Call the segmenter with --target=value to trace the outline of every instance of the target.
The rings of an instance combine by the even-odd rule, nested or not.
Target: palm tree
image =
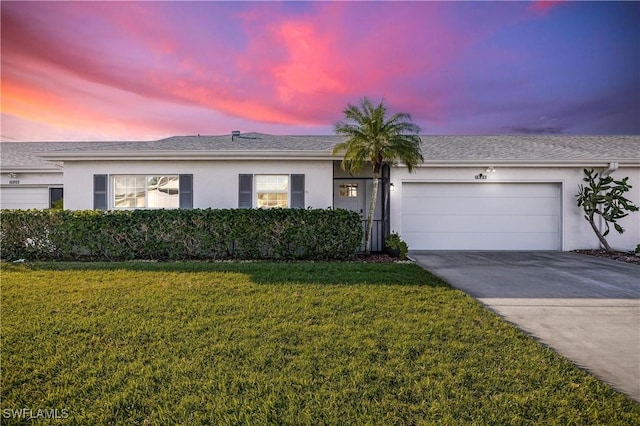
[[[341,168],[351,174],[361,173],[366,164],[370,164],[373,174],[373,189],[371,195],[365,240],[365,252],[370,254],[370,246],[374,212],[377,200],[379,178],[383,164],[392,166],[400,162],[406,165],[410,173],[423,159],[420,146],[421,140],[419,136],[420,128],[411,122],[411,116],[407,113],[396,113],[387,119],[387,109],[382,100],[375,108],[367,97],[360,100],[360,105],[348,104],[343,112],[344,119],[334,124],[335,133],[348,138],[334,147],[333,155],[344,152]]]

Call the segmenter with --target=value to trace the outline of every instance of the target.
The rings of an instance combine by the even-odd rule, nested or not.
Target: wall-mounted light
[[[15,173],[8,173],[8,177],[12,179],[14,179],[18,177],[19,176]]]
[[[395,190],[395,186],[394,183],[390,183],[390,191],[394,191]]]
[[[485,173],[492,173],[496,172],[496,169],[492,166],[488,166],[490,167],[487,167],[485,171],[487,172]]]

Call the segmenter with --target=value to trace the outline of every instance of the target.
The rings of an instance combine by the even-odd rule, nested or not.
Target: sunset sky
[[[550,133],[585,134],[640,134],[640,2],[144,2],[15,2],[1,1],[2,141],[119,140],[157,139],[173,135],[227,134],[234,130],[281,134],[331,134],[344,106],[366,95],[375,101],[384,99],[391,111],[409,112],[425,134],[513,134]]]

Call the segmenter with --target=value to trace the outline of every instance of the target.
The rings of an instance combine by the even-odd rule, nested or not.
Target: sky
[[[390,112],[408,112],[424,134],[640,134],[640,1],[579,2],[575,1],[504,1],[292,2],[17,2],[1,1],[1,141],[153,140],[176,135],[229,134],[234,130],[275,134],[331,134],[346,105],[366,97],[386,104]]]

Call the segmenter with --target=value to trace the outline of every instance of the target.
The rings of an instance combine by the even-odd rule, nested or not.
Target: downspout
[[[617,162],[610,162],[607,168],[601,172],[600,176],[602,177],[600,178],[605,178],[615,171],[619,168],[619,163]],[[599,228],[601,233],[603,229],[605,224],[604,225],[604,220],[601,215],[600,217],[599,215]]]
[[[607,168],[602,172],[601,173],[601,177],[605,178],[605,177],[609,176],[612,172],[616,171],[619,167],[619,163],[617,162],[610,162]]]

